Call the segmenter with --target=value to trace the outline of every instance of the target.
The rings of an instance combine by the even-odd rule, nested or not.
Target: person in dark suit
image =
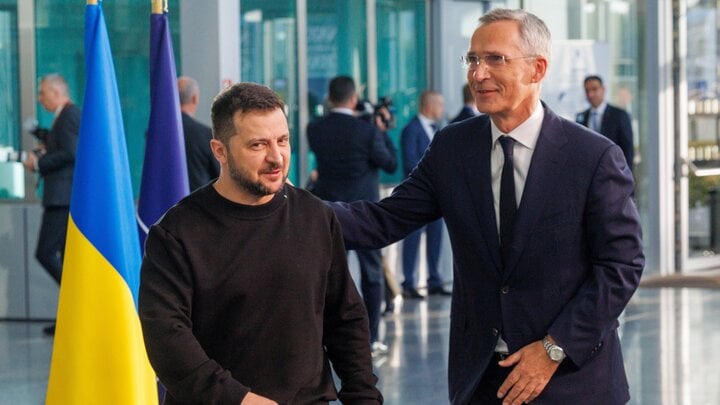
[[[196,80],[187,76],[181,76],[178,80],[179,99],[180,99],[187,165],[189,185],[191,191],[200,188],[219,176],[220,165],[214,157],[210,147],[212,136],[211,128],[194,119],[199,101],[199,86]]]
[[[425,232],[426,238],[426,259],[428,272],[427,287],[429,295],[452,295],[443,286],[443,281],[438,268],[441,251],[444,225],[441,218],[415,231],[406,237],[403,242],[402,255],[404,280],[402,284],[404,298],[421,299],[425,298],[417,290],[415,275],[417,268],[418,250],[422,233]],[[401,135],[404,175],[408,176],[418,163],[438,128],[438,124],[444,113],[444,97],[436,91],[426,90],[419,96],[419,110],[417,115],[411,119],[403,129]]]
[[[458,122],[478,115],[478,112],[475,106],[474,98],[471,90],[468,84],[464,84],[462,90],[463,96],[463,100],[464,104],[457,116],[456,116],[451,120],[451,124],[452,123]]]
[[[549,30],[541,19],[523,10],[494,9],[481,17],[465,57],[467,77],[481,115],[440,129],[414,171],[389,197],[378,202],[332,203],[348,248],[373,248],[392,243],[425,224],[444,217],[453,247],[454,272],[449,351],[449,396],[452,404],[563,404],[606,405],[625,404],[630,398],[618,334],[619,316],[638,287],[644,264],[640,221],[633,197],[633,177],[621,149],[608,139],[559,116],[540,100],[541,84],[548,69],[551,42]]]
[[[584,86],[587,100],[590,104],[590,108],[576,115],[576,122],[604,135],[618,145],[622,149],[629,167],[633,171],[634,153],[633,132],[631,122],[629,115],[625,110],[607,103],[605,99],[605,88],[601,77],[594,75],[585,77]]]
[[[76,153],[81,115],[80,109],[71,102],[66,81],[59,74],[49,74],[42,78],[39,85],[38,102],[49,112],[54,113],[55,117],[51,127],[38,147],[33,152],[29,152],[23,163],[27,170],[39,173],[43,180],[42,205],[44,209],[36,249],[36,258],[46,271],[59,285],[61,280],[63,260]],[[55,324],[43,329],[46,334],[54,334]]]
[[[395,148],[387,135],[366,121],[353,116],[358,99],[353,79],[346,76],[337,76],[330,81],[328,99],[332,109],[328,115],[307,125],[307,135],[310,148],[315,154],[317,161],[317,178],[312,192],[321,199],[329,201],[349,201],[364,200],[377,201],[379,197],[379,168],[391,174],[396,168],[397,161]],[[369,317],[371,341],[374,352],[378,354],[388,349],[379,341],[378,330],[382,313],[381,308],[384,296],[384,289],[381,251],[377,249],[356,249],[361,275],[361,290]]]

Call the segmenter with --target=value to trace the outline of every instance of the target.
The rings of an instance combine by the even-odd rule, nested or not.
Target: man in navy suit
[[[391,174],[397,167],[396,151],[388,136],[370,123],[354,116],[358,98],[353,79],[346,76],[337,76],[330,81],[328,98],[331,108],[329,115],[307,125],[307,134],[310,148],[315,154],[317,161],[317,178],[312,192],[323,200],[346,202],[360,200],[378,201],[379,197],[379,168]],[[378,330],[382,313],[381,309],[384,296],[384,278],[381,253],[379,249],[356,249],[361,275],[361,290],[368,314],[370,325],[370,335],[374,354],[379,354],[387,350],[386,345],[379,341]]]
[[[631,172],[633,168],[634,155],[633,132],[629,115],[625,110],[607,103],[605,100],[605,88],[601,77],[594,75],[586,77],[584,81],[584,87],[587,99],[590,104],[590,108],[576,115],[576,122],[604,135],[618,145],[622,149]]]
[[[210,146],[210,142],[212,138],[212,130],[208,126],[194,119],[199,101],[199,86],[196,80],[188,76],[181,76],[178,80],[178,89],[184,137],[189,185],[191,192],[219,177],[220,165],[213,155]]]
[[[67,84],[64,78],[57,74],[50,74],[41,78],[38,95],[38,101],[46,111],[53,113],[55,117],[52,126],[38,148],[31,152],[23,163],[27,170],[39,173],[43,180],[43,188],[42,205],[44,209],[36,249],[36,258],[47,272],[59,285],[61,280],[63,260],[76,153],[81,115],[80,109],[71,102]],[[54,335],[55,325],[53,324],[42,330],[47,334]]]
[[[426,258],[428,274],[427,287],[429,295],[452,295],[443,286],[443,281],[438,268],[441,250],[443,231],[443,223],[441,218],[413,232],[403,240],[402,257],[404,280],[402,284],[404,298],[424,299],[417,289],[415,277],[418,252],[421,236],[424,230],[426,237]],[[418,163],[438,128],[438,124],[444,113],[444,97],[436,91],[426,90],[419,96],[419,113],[409,121],[402,131],[401,139],[404,175],[408,176]]]
[[[633,178],[621,149],[610,140],[557,115],[540,101],[541,84],[548,69],[551,42],[549,30],[539,17],[522,10],[495,9],[481,17],[464,58],[468,68],[467,77],[481,115],[446,127],[437,133],[419,164],[393,194],[378,203],[333,204],[348,247],[379,247],[399,239],[423,225],[444,217],[453,247],[454,271],[449,356],[449,392],[451,404],[557,404],[612,405],[628,403],[629,391],[618,334],[619,316],[638,287],[644,264],[639,216],[632,196]]]
[[[474,98],[471,90],[468,84],[464,84],[462,89],[463,97],[463,106],[457,116],[456,116],[450,121],[453,123],[461,121],[478,115],[478,112],[475,106]]]

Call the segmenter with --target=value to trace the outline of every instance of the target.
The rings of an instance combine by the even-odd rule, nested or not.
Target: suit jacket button
[[[493,336],[498,336],[499,332],[500,331],[496,328],[492,328],[492,332]]]
[[[510,290],[510,287],[508,286],[503,286],[500,291],[501,291],[502,294],[508,294]]]

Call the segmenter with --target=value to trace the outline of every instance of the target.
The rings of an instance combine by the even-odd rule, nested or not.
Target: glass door
[[[679,97],[686,98],[687,109],[678,109],[678,122],[686,126],[686,131],[679,131],[680,142],[687,143],[677,149],[686,169],[683,174],[687,176],[687,184],[681,186],[680,222],[683,226],[682,254],[686,257],[681,266],[681,271],[715,267],[720,264],[720,117],[719,113],[720,93],[719,72],[717,68],[719,60],[717,2],[704,0],[676,1],[675,14],[679,42],[676,46],[680,82],[678,86]],[[687,91],[683,92],[682,80],[684,76]]]

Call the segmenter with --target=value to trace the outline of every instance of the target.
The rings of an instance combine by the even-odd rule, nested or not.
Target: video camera
[[[393,106],[393,102],[391,98],[387,96],[380,98],[378,102],[374,105],[367,100],[359,100],[356,107],[356,111],[358,112],[358,118],[363,119],[375,126],[375,118],[379,116],[387,130],[392,129],[396,127],[395,110]],[[386,114],[382,113],[384,109],[387,113]]]
[[[32,130],[28,132],[35,137],[38,141],[44,144],[47,142],[49,131],[48,129],[40,127],[37,127]]]

